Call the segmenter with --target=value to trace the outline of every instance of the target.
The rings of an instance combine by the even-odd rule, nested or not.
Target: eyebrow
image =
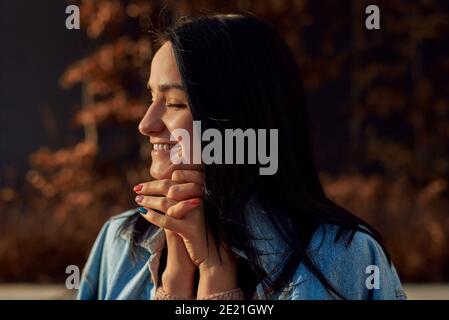
[[[167,83],[163,84],[159,84],[158,88],[160,92],[165,92],[172,89],[177,89],[179,90],[186,91],[183,85],[178,83]],[[148,90],[153,91],[151,87],[149,82],[148,81],[147,86]]]

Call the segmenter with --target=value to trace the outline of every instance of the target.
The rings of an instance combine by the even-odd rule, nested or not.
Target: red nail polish
[[[191,203],[189,204],[196,205],[200,203],[200,200],[198,199],[193,199],[189,201]]]
[[[136,192],[138,192],[142,190],[143,186],[142,184],[137,184],[139,185],[134,186],[133,190]]]

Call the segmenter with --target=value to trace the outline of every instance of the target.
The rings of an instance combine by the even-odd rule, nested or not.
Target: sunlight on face
[[[148,84],[152,97],[152,102],[146,113],[139,124],[139,131],[144,135],[149,137],[153,147],[151,154],[152,158],[152,163],[150,169],[151,176],[156,179],[169,179],[173,171],[178,167],[171,162],[170,157],[171,148],[181,146],[180,151],[185,148],[182,141],[176,146],[177,141],[170,141],[170,133],[177,129],[186,129],[192,137],[193,119],[188,103],[187,95],[182,85],[181,78],[172,49],[171,42],[166,42],[156,53],[151,64],[151,72]]]

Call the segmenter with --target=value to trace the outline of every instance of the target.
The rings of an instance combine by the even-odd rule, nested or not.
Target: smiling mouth
[[[167,151],[172,149],[176,144],[170,143],[157,143],[153,144],[153,150],[157,150],[156,151],[162,150]]]

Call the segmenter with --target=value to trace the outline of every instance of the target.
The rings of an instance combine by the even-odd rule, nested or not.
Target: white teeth
[[[166,151],[170,150],[173,146],[173,144],[158,143],[154,143],[156,144],[153,144],[153,149],[156,150],[164,150]]]

